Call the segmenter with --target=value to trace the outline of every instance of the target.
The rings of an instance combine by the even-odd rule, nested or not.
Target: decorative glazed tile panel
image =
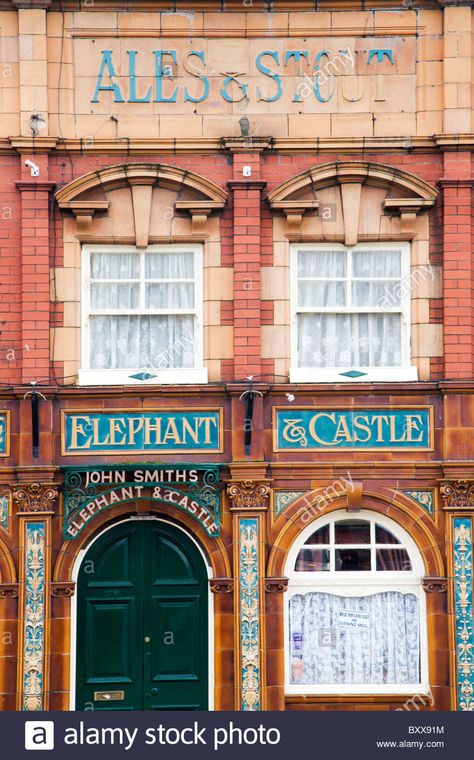
[[[9,412],[0,412],[0,456],[8,456],[9,454],[10,443],[9,438]]]
[[[240,632],[241,662],[241,710],[246,711],[257,711],[261,709],[260,694],[260,642],[259,619],[258,524],[257,518],[240,518],[239,529],[239,570]]]
[[[432,516],[434,515],[434,505],[433,492],[425,490],[407,490],[403,492],[409,496],[417,502],[421,506]]]
[[[6,530],[8,530],[9,524],[9,497],[6,495],[0,495],[0,526]]]
[[[44,634],[45,596],[45,534],[46,530],[44,522],[28,522],[25,526],[25,559],[24,642],[23,693],[22,709],[26,711],[41,711],[43,707]]]
[[[458,711],[474,711],[474,642],[473,619],[473,590],[472,525],[471,518],[454,518],[454,580],[456,628],[457,681]]]
[[[274,494],[274,510],[275,514],[279,514],[296,499],[304,494],[304,491],[276,491]]]

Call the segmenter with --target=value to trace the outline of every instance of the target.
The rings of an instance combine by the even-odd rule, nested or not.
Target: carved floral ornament
[[[54,508],[54,502],[58,494],[57,488],[50,484],[31,483],[13,491],[13,501],[17,512],[51,512]]]
[[[230,484],[227,488],[227,493],[231,502],[231,509],[258,510],[266,509],[268,505],[269,492],[270,490],[268,484],[264,482],[259,482],[251,480],[246,480],[236,483]]]
[[[440,491],[442,496],[445,501],[445,508],[458,509],[474,509],[474,480],[467,480],[464,479],[456,481],[442,483]]]

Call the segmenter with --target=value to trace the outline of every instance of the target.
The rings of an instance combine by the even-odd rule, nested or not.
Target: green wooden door
[[[203,560],[195,544],[181,531],[168,524],[157,521],[135,521],[131,520],[108,531],[93,544],[83,560],[78,578],[77,653],[77,678],[76,709],[113,710],[208,710],[208,622],[207,575]]]

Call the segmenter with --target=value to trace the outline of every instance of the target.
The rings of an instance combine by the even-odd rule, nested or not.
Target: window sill
[[[193,369],[178,369],[154,370],[146,368],[134,370],[79,370],[78,385],[101,385],[105,386],[114,385],[151,385],[174,384],[178,385],[201,384],[206,384],[208,381],[208,375],[207,368]],[[145,374],[149,373],[152,377],[144,379],[130,377],[141,373]]]
[[[346,704],[349,706],[355,704],[362,704],[362,705],[374,703],[381,704],[403,704],[407,703],[412,704],[415,702],[420,705],[419,709],[430,709],[430,693],[429,688],[426,691],[414,692],[393,693],[379,694],[372,692],[369,694],[363,694],[354,692],[353,694],[342,693],[334,694],[308,693],[297,695],[285,693],[285,703],[302,709],[304,705],[313,706],[324,704]]]
[[[396,685],[392,684],[378,687],[373,685],[354,685],[351,687],[344,687],[343,685],[331,686],[308,686],[310,685],[292,686],[287,684],[285,692],[285,698],[297,701],[301,699],[316,700],[324,698],[325,701],[338,700],[345,697],[349,700],[356,698],[377,697],[398,698],[402,697],[407,698],[415,694],[422,695],[427,695],[430,687],[426,684],[410,684],[412,691],[407,691],[407,684],[401,685]]]
[[[405,367],[357,368],[354,370],[364,374],[354,377],[342,373],[350,372],[351,368],[290,368],[290,382],[295,383],[340,383],[403,382],[410,382],[418,380],[417,366],[407,366]]]

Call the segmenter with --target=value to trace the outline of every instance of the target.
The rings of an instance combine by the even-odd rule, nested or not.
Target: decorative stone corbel
[[[461,479],[456,481],[442,483],[440,490],[442,498],[445,500],[445,509],[474,509],[474,480]]]
[[[356,512],[360,511],[362,506],[363,488],[363,484],[360,482],[353,482],[348,485],[346,490],[347,506],[347,511],[352,512]]]
[[[302,228],[303,217],[306,211],[318,211],[320,203],[316,200],[307,201],[293,200],[287,200],[283,201],[270,201],[269,203],[271,210],[280,211],[286,216],[287,227],[286,234],[290,236],[301,234]]]
[[[417,215],[433,206],[435,202],[435,199],[407,198],[392,198],[384,200],[383,205],[384,212],[393,216],[400,216],[400,227],[401,233],[405,236],[414,237],[416,233],[416,223]]]
[[[226,203],[207,201],[196,201],[190,200],[188,201],[179,201],[175,203],[175,210],[180,211],[187,211],[191,216],[192,234],[207,235],[207,222],[208,218],[212,212],[223,208]]]
[[[72,581],[55,581],[50,583],[50,592],[52,597],[59,598],[68,598],[74,596],[75,592],[75,588],[76,584]]]
[[[425,577],[422,581],[422,585],[425,592],[430,593],[445,593],[447,590],[448,581],[446,577]]]
[[[13,502],[17,513],[26,512],[50,512],[54,511],[54,503],[58,493],[57,489],[54,484],[29,483],[13,491]]]
[[[265,578],[265,591],[269,593],[282,593],[288,590],[288,577],[272,577],[270,578]]]
[[[231,510],[263,510],[267,509],[270,488],[266,482],[258,482],[251,480],[246,480],[236,483],[230,483],[227,488],[227,493],[231,502]]]
[[[76,218],[77,232],[78,237],[86,236],[92,234],[92,220],[95,213],[108,211],[109,205],[109,201],[81,201],[67,201],[57,203],[61,209],[71,211]]]
[[[18,598],[18,583],[0,583],[0,598]]]
[[[228,577],[223,577],[219,578],[214,578],[210,579],[209,583],[211,592],[215,594],[229,594],[233,592],[234,580]]]

